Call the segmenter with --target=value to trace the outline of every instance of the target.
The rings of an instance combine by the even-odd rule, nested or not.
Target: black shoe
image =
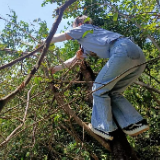
[[[130,125],[127,127],[123,128],[123,132],[131,136],[135,136],[149,129],[149,127],[146,120],[144,119],[134,124]]]
[[[113,140],[113,136],[108,132],[104,132],[99,130],[92,127],[92,124],[88,124],[88,127],[96,134],[108,140]]]

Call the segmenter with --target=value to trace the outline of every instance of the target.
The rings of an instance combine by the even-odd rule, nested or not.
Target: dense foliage
[[[48,72],[47,68],[58,64],[73,56],[79,47],[78,43],[74,41],[69,41],[65,43],[63,48],[59,48],[54,45],[51,45],[37,73],[32,78],[29,84],[11,100],[5,106],[0,115],[0,148],[1,146],[0,158],[9,160],[18,159],[42,159],[46,160],[57,159],[63,160],[74,159],[94,159],[95,155],[100,159],[112,159],[112,155],[90,136],[74,121],[72,117],[67,115],[63,109],[63,104],[69,104],[70,107],[83,122],[89,123],[91,116],[91,106],[86,99],[89,94],[87,84],[83,80],[81,76],[79,67],[76,66],[71,69],[62,71],[53,75]],[[82,0],[76,2],[67,9],[64,14],[63,18],[74,17],[84,13],[94,20],[94,24],[106,29],[118,32],[128,37],[132,37],[137,44],[142,48],[148,62],[145,71],[137,81],[124,92],[125,96],[147,120],[150,126],[150,130],[134,138],[128,136],[127,138],[139,157],[144,160],[160,158],[160,102],[159,98],[160,90],[160,66],[158,57],[160,52],[160,20],[160,6],[156,0],[121,0],[123,1],[112,0],[108,1],[104,0]],[[5,27],[1,32],[0,39],[0,62],[1,66],[29,52],[33,51],[37,46],[40,41],[48,36],[48,30],[46,22],[40,19],[34,21],[32,26],[23,21],[18,22],[16,13],[12,10]],[[0,70],[0,99],[8,95],[18,87],[24,80],[36,63],[41,51],[32,56],[21,61],[10,67]],[[86,60],[96,75],[107,60],[91,58]],[[56,2],[58,6],[63,4],[66,0],[45,0],[42,6],[49,5]],[[52,84],[56,88],[56,92],[60,94],[60,98],[64,100],[59,104],[55,99],[52,88]],[[39,29],[35,30],[34,24],[39,25]],[[158,58],[154,61],[149,61],[154,58]],[[71,25],[70,21],[67,25]]]

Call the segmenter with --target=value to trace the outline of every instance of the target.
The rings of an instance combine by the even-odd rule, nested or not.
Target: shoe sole
[[[146,132],[149,128],[149,126],[147,125],[140,127],[132,131],[129,131],[123,130],[123,132],[131,136],[136,136],[144,132],[145,130]]]
[[[92,131],[93,132],[99,136],[104,138],[108,140],[113,140],[113,137],[111,136],[109,136],[104,133],[104,134],[97,130],[92,127],[92,124],[89,124],[88,126]]]

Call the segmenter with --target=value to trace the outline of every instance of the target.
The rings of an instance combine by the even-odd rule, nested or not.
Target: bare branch
[[[61,96],[58,95],[60,94],[56,94],[54,90],[55,90],[54,88],[54,86],[52,90],[55,95],[56,100],[60,106],[61,105],[62,105],[65,112],[72,117],[73,117],[77,124],[79,124],[83,129],[83,126],[85,130],[93,137],[105,148],[110,151],[111,151],[110,147],[108,143],[104,141],[104,139],[98,136],[91,131],[87,124],[82,121],[76,114],[69,106],[67,103],[66,105],[64,101],[61,97]]]
[[[149,74],[150,73],[145,72],[145,74],[146,74],[153,79],[159,84],[160,84],[160,81],[156,79],[156,78]]]
[[[64,129],[73,137],[75,137],[73,138],[77,141],[76,142],[81,144],[82,145],[83,144],[83,148],[84,146],[85,150],[89,152],[93,159],[94,157],[95,160],[99,160],[99,158],[95,155],[97,154],[95,154],[91,151],[89,150],[86,144],[84,144],[83,143],[79,137],[77,133],[74,132],[76,131],[73,132],[69,130],[66,126],[61,123],[58,124]]]
[[[41,46],[32,52],[29,53],[14,60],[4,65],[0,66],[0,70],[4,69],[5,68],[10,67],[16,63],[24,59],[29,57],[30,56],[31,56],[42,49],[43,47],[43,45]],[[23,52],[26,53],[28,52]]]
[[[153,98],[157,103],[159,106],[160,104],[160,100],[158,100],[158,99],[155,95],[152,90],[149,90],[149,91],[151,94]],[[160,107],[156,106],[157,107],[150,106],[153,108],[157,110],[160,110]]]
[[[0,47],[0,51],[10,52],[8,53],[12,52],[10,53],[17,53],[21,51],[14,50],[7,48],[5,48],[1,49]],[[28,54],[32,52],[21,52],[22,56],[24,54]]]
[[[18,127],[14,129],[10,135],[4,140],[6,141],[3,141],[0,145],[1,146],[2,146],[8,142],[13,136],[25,123],[26,118],[28,109],[29,107],[30,93],[33,87],[33,85],[28,92],[27,97],[27,103],[24,115],[22,122]]]
[[[36,141],[35,137],[37,126],[36,122],[33,126],[33,131],[32,134],[33,132],[32,138],[32,143],[33,141],[32,149],[34,146]],[[36,112],[34,116],[34,121],[36,121]]]
[[[11,99],[21,90],[27,85],[36,72],[39,68],[43,59],[47,52],[51,41],[52,39],[52,38],[57,30],[59,24],[60,24],[63,14],[64,10],[70,5],[76,1],[77,0],[70,0],[66,1],[64,5],[63,5],[59,8],[58,8],[57,12],[57,16],[56,21],[55,21],[49,34],[49,35],[44,43],[44,47],[43,45],[34,51],[34,52],[38,50],[43,47],[42,52],[42,53],[33,69],[32,69],[30,73],[18,88],[9,95],[0,100],[0,111],[1,111],[4,105]],[[33,52],[32,53],[33,55]]]
[[[156,89],[151,86],[144,83],[140,81],[136,81],[135,84],[140,85],[150,90],[159,94],[160,94],[160,90]]]

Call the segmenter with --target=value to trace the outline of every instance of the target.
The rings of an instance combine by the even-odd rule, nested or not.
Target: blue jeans
[[[138,78],[145,69],[145,65],[137,66],[139,67],[131,68],[145,62],[145,58],[141,49],[131,41],[126,38],[120,38],[111,44],[110,51],[110,57],[108,61],[99,73],[94,83],[92,88],[93,92],[93,105],[91,121],[93,128],[107,132],[111,132],[117,129],[117,126],[114,120],[115,119],[118,123],[121,128],[123,128],[138,122],[142,120],[143,118],[136,110],[128,100],[124,98],[122,94],[124,90]],[[130,70],[128,69],[133,68]]]

